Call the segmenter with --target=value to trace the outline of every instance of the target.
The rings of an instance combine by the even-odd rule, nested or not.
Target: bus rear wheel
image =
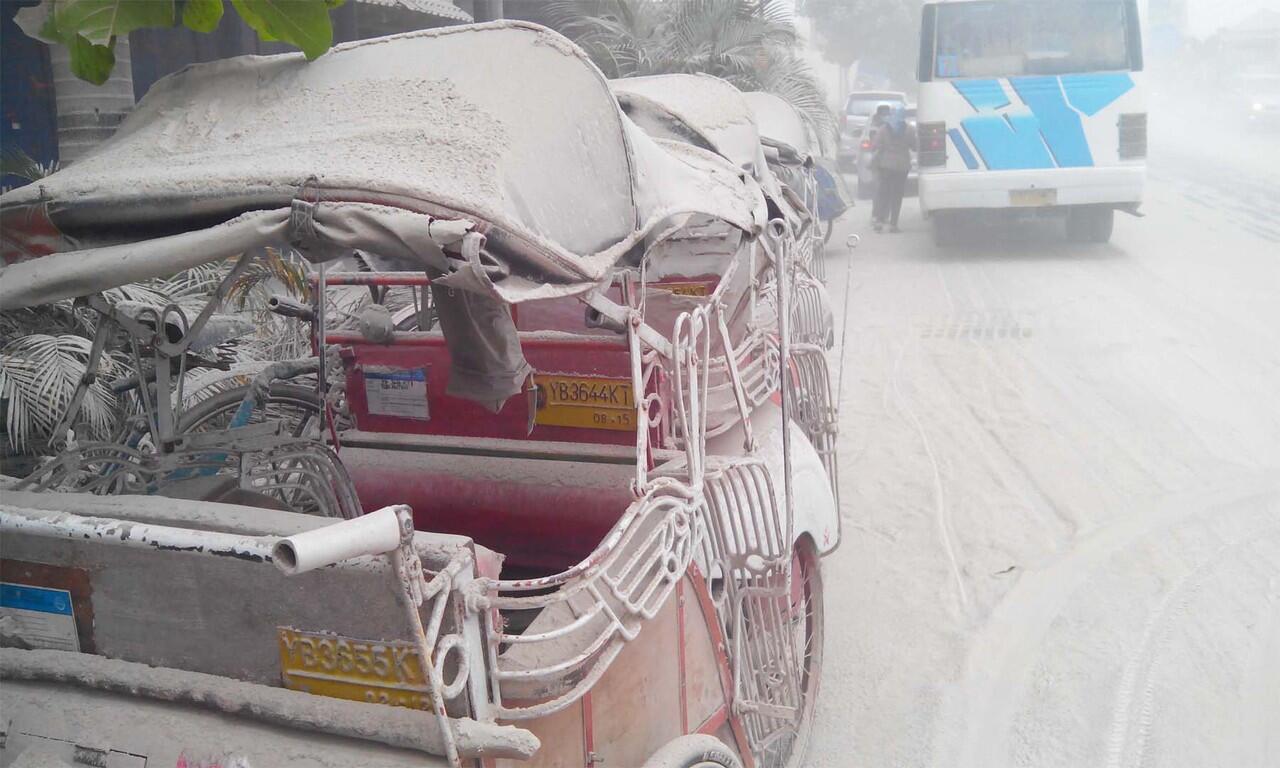
[[[935,212],[931,215],[932,223],[932,232],[935,246],[942,248],[952,247],[960,244],[962,239],[962,225],[961,214],[956,211],[944,210]]]
[[[1115,212],[1113,208],[1092,206],[1078,206],[1070,209],[1067,216],[1066,229],[1068,238],[1074,242],[1097,243],[1105,243],[1109,241],[1113,232]]]

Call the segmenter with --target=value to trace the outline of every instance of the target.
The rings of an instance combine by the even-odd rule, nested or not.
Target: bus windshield
[[[942,3],[937,6],[934,76],[940,78],[971,78],[1061,74],[1131,69],[1140,56],[1131,50],[1137,38],[1129,32],[1129,24],[1138,22],[1130,14],[1126,0],[1059,0],[1036,2],[1003,1]]]

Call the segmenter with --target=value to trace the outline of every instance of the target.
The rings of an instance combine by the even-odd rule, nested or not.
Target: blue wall
[[[3,50],[0,60],[0,110],[4,114],[0,131],[0,145],[5,149],[18,148],[45,166],[57,161],[56,115],[52,79],[48,52],[45,45],[26,36],[12,19],[21,7],[36,4],[37,0],[3,1],[0,5],[0,46]],[[26,181],[5,175],[0,181],[5,186],[18,186]]]

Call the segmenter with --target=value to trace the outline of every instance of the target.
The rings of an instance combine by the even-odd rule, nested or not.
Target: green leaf
[[[325,0],[232,0],[233,6],[246,23],[258,32],[259,37],[264,40],[277,40],[291,44],[301,49],[310,61],[326,52],[332,45],[333,30],[329,15],[329,3]]]
[[[14,16],[15,22],[24,33],[33,38],[49,44],[59,44],[63,42],[62,36],[54,21],[51,4],[51,0],[45,0],[38,5],[20,8]]]
[[[104,84],[115,66],[114,41],[118,37],[139,28],[172,26],[174,22],[174,0],[44,0],[40,5],[21,9],[14,19],[28,35],[47,43],[64,45],[68,48],[71,70],[77,77],[97,85]]]
[[[186,0],[183,8],[182,19],[184,26],[194,31],[208,33],[216,30],[224,13],[224,7],[223,0]]]
[[[232,3],[240,17],[252,28],[256,31],[260,40],[266,42],[274,42],[280,40],[268,31],[266,22],[258,16],[252,6],[247,5],[243,5],[237,0],[232,0]]]
[[[110,41],[108,45],[98,45],[77,34],[69,40],[67,46],[70,54],[69,61],[71,71],[79,78],[95,85],[101,85],[107,81],[115,65],[114,40]]]
[[[123,36],[136,29],[142,28],[174,26],[175,20],[174,0],[52,0],[52,21],[61,34],[63,40],[69,40],[72,34],[79,34],[96,45],[107,45],[112,38]]]

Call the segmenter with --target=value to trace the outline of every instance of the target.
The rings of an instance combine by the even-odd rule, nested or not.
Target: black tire
[[[1080,206],[1069,209],[1066,224],[1067,237],[1074,242],[1103,244],[1109,241],[1113,233],[1115,213],[1114,209],[1108,207]]]
[[[946,248],[958,245],[961,241],[961,222],[957,213],[949,211],[939,211],[932,214],[932,232],[934,243],[937,247]]]
[[[742,763],[737,756],[717,738],[703,734],[692,734],[677,738],[652,755],[645,763],[643,768],[742,768]]]

